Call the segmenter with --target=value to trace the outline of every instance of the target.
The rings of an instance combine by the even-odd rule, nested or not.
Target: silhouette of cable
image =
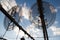
[[[43,12],[43,5],[42,0],[37,0],[38,10],[40,14],[39,18],[40,17],[41,18],[42,28],[43,30],[44,40],[49,40],[48,37],[48,35],[45,23]]]
[[[3,13],[4,14],[15,24],[17,25],[17,28],[18,26],[20,30],[21,30],[26,34],[32,39],[35,40],[34,38],[23,29],[22,26],[19,25],[14,18],[10,15],[3,9],[1,3],[0,5],[0,9]]]

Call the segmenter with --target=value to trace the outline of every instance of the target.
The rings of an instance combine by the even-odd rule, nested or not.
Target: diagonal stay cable
[[[1,39],[6,40],[8,39],[3,38],[0,38]]]
[[[40,17],[41,18],[42,28],[43,30],[44,40],[49,40],[48,37],[48,35],[45,23],[43,12],[43,5],[42,0],[37,0],[38,10],[40,14],[39,18]]]
[[[0,5],[0,9],[3,13],[3,14],[9,18],[16,26],[17,24],[17,28],[18,26],[20,30],[21,30],[26,34],[32,39],[35,40],[34,38],[23,29],[22,26],[19,25],[12,16],[7,13],[3,8],[1,4]]]

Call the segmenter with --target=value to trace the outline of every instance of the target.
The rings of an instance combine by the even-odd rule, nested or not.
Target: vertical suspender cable
[[[39,16],[41,19],[42,26],[44,38],[44,40],[49,40],[48,37],[48,35],[45,23],[44,19],[43,10],[43,5],[42,0],[37,0],[38,10],[40,14],[40,16]]]

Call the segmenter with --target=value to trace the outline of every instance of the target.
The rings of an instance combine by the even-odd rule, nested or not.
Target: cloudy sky
[[[54,24],[47,29],[48,32],[48,35],[49,35],[49,40],[59,40],[60,39],[60,0],[43,0],[43,1],[49,2],[51,4],[56,8],[56,18]],[[21,31],[21,30],[19,31],[19,28],[15,27],[15,29],[11,31],[7,31],[6,34],[4,35],[5,32],[5,28],[4,28],[4,17],[6,16],[0,11],[0,36],[3,36],[4,35],[4,38],[6,38],[7,40],[16,40],[17,35],[18,35],[18,37],[17,40],[20,40],[21,37],[24,36],[26,40],[32,40],[27,35],[24,34],[24,32]],[[43,34],[41,29],[34,28],[34,26],[33,25],[30,25],[30,27],[27,24],[32,24],[29,22],[29,20],[22,20],[22,22],[19,24],[22,25],[24,29],[27,30],[27,31],[31,36],[33,36],[36,40],[43,40]],[[16,2],[19,6],[22,6],[26,4],[27,8],[25,7],[25,8],[23,8],[25,13],[27,10],[29,10],[33,4],[36,3],[36,0],[16,0]],[[10,5],[7,3],[7,5],[9,5],[9,8],[11,8]],[[13,4],[15,4],[15,2],[12,1]],[[26,16],[25,18],[29,19]],[[19,35],[18,35],[18,32],[19,32]],[[23,16],[25,16],[25,14]],[[25,26],[28,26],[28,27]],[[26,8],[26,10],[25,9]],[[1,0],[0,1],[1,1]],[[4,1],[4,0],[3,1]],[[12,5],[13,6],[13,5]],[[7,9],[7,8],[6,8]],[[27,12],[28,13],[28,12]],[[23,22],[24,22],[24,23]],[[33,26],[33,27],[32,27]],[[28,29],[27,28],[28,28]],[[24,35],[25,35],[25,36]]]

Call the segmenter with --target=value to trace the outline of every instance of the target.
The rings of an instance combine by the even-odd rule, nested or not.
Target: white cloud
[[[52,13],[57,13],[55,12],[59,11],[52,6],[50,6],[50,9]]]
[[[54,24],[58,24],[58,21],[55,21]]]
[[[7,11],[9,11],[12,7],[17,6],[17,4],[15,0],[2,0],[1,3],[2,7]]]
[[[16,35],[14,31],[7,31],[5,35],[4,34],[4,38],[8,38],[13,39],[11,38],[16,38]]]
[[[55,9],[55,12],[58,12],[58,9]]]
[[[23,7],[22,5],[22,16],[23,16],[27,19],[29,19],[30,14],[30,10],[26,5],[26,4],[25,2]]]
[[[57,26],[52,26],[49,28],[53,31],[53,35],[60,35],[60,28],[55,27]]]
[[[14,33],[15,31],[16,35],[18,35],[19,29],[16,25],[14,28]]]
[[[19,37],[23,37],[25,35],[23,31],[21,30],[20,29],[19,36]]]
[[[33,26],[35,25],[31,25],[28,29],[27,27],[27,30],[30,34],[31,35],[34,37],[42,37],[43,35],[43,34],[42,30],[41,30],[37,28]]]

